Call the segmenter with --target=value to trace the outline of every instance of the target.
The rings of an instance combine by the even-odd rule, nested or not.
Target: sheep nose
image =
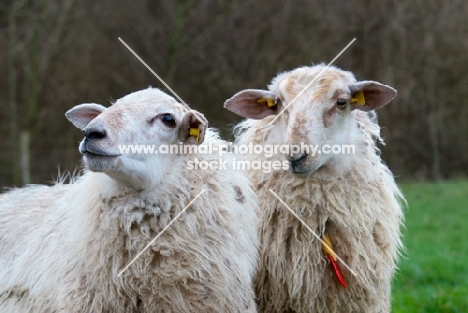
[[[292,168],[294,168],[301,164],[307,157],[307,154],[305,153],[299,153],[295,154],[287,154],[285,155],[287,159],[288,159],[290,163]]]
[[[85,136],[87,140],[92,140],[105,138],[106,137],[106,133],[104,129],[90,128],[86,128],[84,131]]]

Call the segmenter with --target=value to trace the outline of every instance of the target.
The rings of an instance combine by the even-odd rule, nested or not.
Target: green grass
[[[399,270],[395,278],[393,288],[393,313],[419,312],[424,313],[468,312],[468,181],[460,181],[432,184],[414,183],[400,185],[408,202],[408,207],[405,211],[406,227],[404,231],[404,243],[407,250],[399,264]]]

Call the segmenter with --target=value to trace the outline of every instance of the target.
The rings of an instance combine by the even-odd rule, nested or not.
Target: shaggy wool
[[[396,268],[396,261],[402,248],[400,229],[403,219],[401,204],[404,200],[388,167],[382,161],[375,141],[381,142],[380,132],[375,113],[357,110],[335,114],[350,114],[339,121],[347,143],[356,145],[356,154],[334,158],[311,173],[300,174],[285,170],[274,171],[268,174],[254,169],[246,172],[259,198],[259,210],[260,266],[255,281],[259,312],[270,313],[321,313],[344,312],[390,313],[391,281]],[[248,119],[235,126],[236,144],[242,145],[251,143],[255,145],[284,144],[291,128],[300,123],[306,123],[313,111],[293,112],[296,103],[271,125],[268,125],[277,115],[270,115],[262,119]],[[311,79],[296,71],[281,74],[270,86],[270,92],[286,105]],[[340,284],[330,263],[324,255],[321,243],[269,190],[274,191],[320,238],[328,232],[336,253],[346,264],[338,263],[347,283],[346,289]],[[331,68],[329,76],[326,71],[317,88],[304,96],[313,99],[321,92],[325,96],[336,94],[335,90],[323,90],[323,85],[330,89],[338,75],[342,75],[349,84],[357,82],[350,73]],[[323,138],[328,130],[320,130],[327,115],[319,115],[310,128],[303,128],[299,130],[305,134],[325,132]],[[285,161],[284,155],[277,154],[270,157],[259,154],[250,154],[243,157],[251,161]],[[315,75],[323,66],[310,69]],[[296,79],[294,83],[284,82],[289,78]],[[296,93],[289,95],[283,94],[294,89]]]
[[[214,313],[218,312],[233,313],[256,312],[252,280],[257,263],[256,198],[247,179],[239,171],[195,170],[188,170],[186,162],[196,157],[202,161],[216,158],[209,155],[176,155],[161,184],[150,190],[137,190],[121,186],[104,173],[86,172],[71,184],[59,183],[53,186],[38,185],[12,190],[0,196],[0,313],[42,313],[46,312],[113,313],[149,312],[153,313],[184,312]],[[204,189],[204,193],[119,277],[117,275],[186,205]],[[204,144],[222,143],[212,132],[208,131]]]

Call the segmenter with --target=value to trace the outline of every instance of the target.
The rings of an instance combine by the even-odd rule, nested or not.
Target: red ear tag
[[[331,255],[327,255],[327,257],[331,264],[335,272],[337,278],[341,285],[346,288],[347,286],[344,276],[338,266],[338,265]]]

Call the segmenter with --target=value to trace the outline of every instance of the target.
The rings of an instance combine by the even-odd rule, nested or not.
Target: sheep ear
[[[106,109],[104,106],[98,104],[92,103],[85,103],[87,104],[82,104],[75,106],[71,109],[65,113],[66,118],[76,127],[82,130],[88,125],[91,120],[92,120],[100,114]]]
[[[362,81],[355,84],[349,86],[351,93],[351,100],[350,102],[353,108],[354,109],[358,109],[364,111],[369,111],[373,110],[378,109],[385,105],[395,97],[397,93],[395,89],[387,85],[382,84],[374,81]]]
[[[262,119],[270,115],[278,113],[278,99],[272,92],[264,90],[254,89],[247,89],[237,93],[231,98],[225,101],[224,107],[236,114],[246,118],[258,119]]]
[[[204,115],[197,111],[192,110],[183,115],[181,127],[179,130],[179,140],[187,144],[199,144],[203,143],[207,126],[208,126],[208,122]]]

